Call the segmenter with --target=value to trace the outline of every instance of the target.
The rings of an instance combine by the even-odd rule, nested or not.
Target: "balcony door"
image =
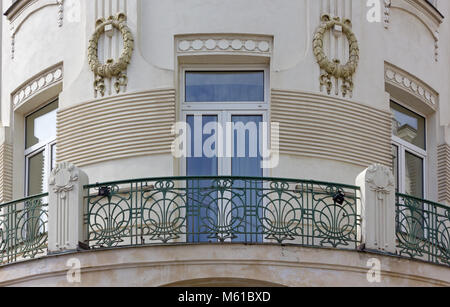
[[[56,100],[51,103],[36,111],[26,117],[25,136],[26,140],[25,159],[26,167],[25,196],[35,195],[47,192],[47,183],[50,173],[55,166],[56,156],[56,116],[58,105],[58,101]]]
[[[182,170],[187,177],[222,176],[245,177],[263,177],[261,148],[262,144],[262,124],[267,121],[266,70],[245,70],[205,71],[203,67],[201,70],[185,70],[183,74],[184,93],[182,118],[190,128],[190,132],[187,136],[187,155],[182,164]],[[220,191],[217,186],[227,184],[214,178],[198,180],[194,179],[187,181],[188,193],[188,225],[189,231],[188,242],[213,242],[218,240],[237,242],[262,242],[262,236],[257,234],[259,227],[256,209],[258,201],[258,191],[263,185],[256,181],[234,180],[232,188]],[[224,229],[230,226],[230,234]],[[245,221],[240,220],[242,216],[247,216]]]

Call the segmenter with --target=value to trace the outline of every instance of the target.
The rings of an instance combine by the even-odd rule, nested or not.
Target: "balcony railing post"
[[[88,184],[88,178],[85,173],[72,164],[64,162],[57,165],[52,172],[49,181],[49,200],[48,223],[48,247],[49,253],[58,253],[79,249],[79,242],[84,242],[83,215],[83,207],[84,185]]]
[[[395,253],[396,249],[396,237],[395,204],[395,180],[391,171],[388,167],[378,164],[371,166],[359,175],[356,180],[356,185],[360,187],[361,191],[361,197],[358,206],[358,210],[362,218],[362,240],[367,250],[373,250],[391,253]]]

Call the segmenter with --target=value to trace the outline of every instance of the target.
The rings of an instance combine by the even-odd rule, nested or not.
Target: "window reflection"
[[[26,191],[27,196],[40,194],[47,192],[47,183],[48,177],[51,171],[55,166],[56,156],[56,117],[58,105],[58,101],[56,100],[25,118],[26,125],[25,129],[26,133],[25,139],[26,147],[25,151],[26,169],[26,179],[27,187]]]
[[[56,138],[56,116],[58,104],[56,101],[47,106],[32,114],[26,118],[26,148],[29,148],[37,144],[51,140]]]
[[[47,177],[45,165],[45,153],[47,152],[43,151],[29,158],[28,167],[28,195],[35,195],[40,194],[46,192],[46,177]]]
[[[405,160],[406,166],[405,173],[406,171],[405,178],[405,190],[406,194],[414,196],[420,198],[424,198],[424,184],[423,177],[424,179],[423,168],[423,159],[416,156],[406,151],[405,156]]]
[[[391,101],[391,111],[393,116],[392,131],[393,135],[398,137],[422,149],[426,149],[425,142],[425,119],[413,112]]]
[[[264,71],[241,71],[219,72],[192,71],[185,74],[185,98],[186,102],[264,102]]]

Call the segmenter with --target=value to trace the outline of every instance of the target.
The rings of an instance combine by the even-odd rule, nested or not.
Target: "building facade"
[[[288,286],[357,285],[450,285],[450,140],[450,5],[448,1],[404,0],[365,1],[357,0],[181,0],[3,0],[1,81],[0,194],[1,208],[0,285],[284,285]],[[381,280],[371,280],[369,270],[380,262]],[[66,272],[73,267],[80,268],[80,279],[72,282]]]

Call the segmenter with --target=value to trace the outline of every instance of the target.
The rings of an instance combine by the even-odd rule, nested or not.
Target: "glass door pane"
[[[30,115],[26,119],[26,148],[29,148],[35,145],[43,142],[47,142],[56,138],[56,121],[58,104],[57,100],[36,112]]]
[[[27,196],[35,195],[45,193],[47,190],[47,184],[46,180],[47,176],[45,167],[46,151],[44,150],[28,158],[28,172],[27,176],[28,180],[27,191]]]
[[[405,193],[412,196],[422,199],[424,198],[424,164],[423,159],[418,157],[407,151],[405,153]],[[420,239],[424,238],[425,235],[424,230],[424,225],[426,217],[424,210],[425,203],[419,202],[413,202],[412,204],[418,207],[414,210],[411,210],[408,228],[412,235]]]
[[[424,178],[423,159],[416,156],[406,151],[405,154],[405,193],[419,198],[424,198]]]
[[[52,144],[54,145],[51,145],[51,170],[53,170],[56,166],[56,144]]]
[[[392,168],[395,180],[395,185],[396,193],[400,192],[399,191],[399,150],[398,146],[394,145],[392,145],[392,155],[393,159],[392,164]]]
[[[216,190],[212,188],[213,184],[213,180],[205,179],[193,179],[187,181],[187,197],[188,235],[187,242],[207,242],[213,240],[212,236],[214,229],[215,221],[217,221],[217,212],[216,208],[217,196]],[[218,124],[218,115],[206,115],[200,116],[188,115],[186,120],[191,129],[190,139],[188,149],[189,153],[186,159],[186,176],[218,176],[218,166],[217,149],[214,145],[210,147],[216,152],[210,153],[204,152],[204,146],[213,135],[203,133],[206,125]]]
[[[48,176],[46,166],[46,159],[47,151],[44,150],[27,158],[27,196],[38,195],[47,192],[47,180]],[[31,205],[35,208],[28,210],[24,228],[25,233],[21,234],[29,238],[33,238],[41,235],[46,231],[45,223],[47,218],[46,209],[40,206],[47,201],[43,199],[41,205],[36,206],[36,204],[31,204],[25,203],[25,206]]]
[[[232,122],[235,128],[233,131],[233,155],[231,161],[231,176],[263,177],[263,169],[261,168],[262,158],[260,152],[261,141],[260,136],[260,124],[263,120],[262,115],[232,115]],[[233,219],[236,219],[245,216],[245,221],[239,225],[239,232],[245,233],[237,236],[233,241],[238,242],[254,243],[263,241],[260,227],[259,221],[262,211],[261,206],[263,185],[262,181],[252,180],[237,180],[234,185],[235,189],[232,194],[237,196],[233,198],[233,204],[235,207],[232,213]]]

